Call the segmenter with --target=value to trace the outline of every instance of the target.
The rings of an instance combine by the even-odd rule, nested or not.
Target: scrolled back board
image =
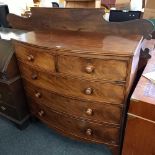
[[[153,31],[153,25],[150,21],[143,19],[134,20],[130,21],[122,22],[109,22],[105,21],[103,17],[104,13],[104,9],[84,8],[86,9],[80,8],[44,8],[35,7],[31,8],[31,10],[32,15],[28,18],[24,18],[13,14],[9,14],[7,18],[10,24],[13,28],[27,30],[51,31],[55,29],[60,30],[80,31],[87,32],[95,32],[121,35],[134,34],[143,35],[145,39],[146,38],[149,38]]]

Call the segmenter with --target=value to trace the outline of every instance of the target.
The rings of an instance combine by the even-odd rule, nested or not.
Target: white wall
[[[131,0],[131,5],[130,6],[131,10],[137,11],[141,11],[142,10],[142,6],[143,0]]]
[[[23,13],[25,9],[26,11],[26,6],[28,5],[32,5],[33,1],[34,0],[0,0],[0,3],[3,3],[8,5],[10,13],[15,13],[13,14],[21,15],[22,11]]]

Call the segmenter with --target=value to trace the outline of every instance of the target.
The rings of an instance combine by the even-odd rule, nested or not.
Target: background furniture
[[[148,19],[155,19],[155,1],[153,0],[147,0],[146,3],[145,7],[144,12],[143,18]]]
[[[65,2],[64,6],[67,8],[100,8],[101,6],[101,0],[66,0],[63,2]]]
[[[106,7],[107,8],[111,9],[109,8],[114,7],[115,7],[115,1],[117,0],[101,0],[101,5]]]
[[[124,142],[123,151],[122,155],[138,155],[136,154],[145,155],[151,155],[155,154],[155,150],[154,146],[155,142],[155,137],[153,136],[155,131],[155,85],[150,82],[149,80],[142,76],[141,77],[139,81],[131,98],[130,103],[128,115],[127,126],[126,126]],[[155,71],[155,51],[152,51],[151,54],[152,58],[148,61],[147,65],[143,73],[152,72],[150,71]],[[155,45],[155,41],[152,41],[153,45]]]
[[[7,23],[7,18],[6,18],[9,12],[8,6],[6,5],[0,4],[0,27],[4,27],[8,28],[9,26],[8,21]]]
[[[121,10],[110,10],[110,14],[109,19],[110,22],[122,22],[131,20],[140,19],[141,15],[141,12],[139,11],[132,11],[124,12]]]
[[[5,117],[11,120],[16,123],[18,127],[22,129],[22,128],[26,127],[29,114],[27,109],[26,100],[25,95],[24,97],[24,92],[21,80],[16,62],[16,59],[14,54],[14,50],[11,44],[11,40],[6,40],[4,39],[9,39],[9,36],[14,36],[14,38],[18,38],[22,31],[17,31],[10,29],[2,29],[1,27],[0,32],[1,37],[0,42],[0,115]]]
[[[59,4],[56,2],[52,2],[52,7],[55,8],[59,8]]]

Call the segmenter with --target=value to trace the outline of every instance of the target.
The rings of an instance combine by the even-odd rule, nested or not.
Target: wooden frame
[[[13,14],[9,14],[8,16],[8,20],[10,24],[13,28],[27,30],[38,30],[51,31],[55,29],[58,30],[63,30],[88,32],[92,32],[108,34],[126,35],[131,34],[143,35],[145,39],[146,38],[150,38],[154,28],[152,23],[150,21],[143,19],[136,20],[123,22],[108,22],[103,19],[104,9],[92,9],[68,8],[39,8],[35,7],[30,9],[32,14],[30,18],[24,18]]]

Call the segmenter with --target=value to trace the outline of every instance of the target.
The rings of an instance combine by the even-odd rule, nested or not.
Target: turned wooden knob
[[[45,113],[43,110],[40,110],[38,113],[38,115],[42,117]]]
[[[93,93],[93,89],[92,88],[89,88],[85,89],[85,94],[87,95],[91,95]]]
[[[38,78],[37,75],[38,74],[32,74],[31,78],[34,80],[36,80]]]
[[[94,115],[93,114],[93,110],[89,108],[86,110],[86,114],[90,116]]]
[[[0,108],[3,112],[4,111],[6,110],[6,107],[2,106]]]
[[[41,97],[41,93],[37,92],[36,94],[35,92],[35,97],[38,98],[40,98]]]
[[[33,61],[34,60],[34,56],[33,55],[29,55],[28,57],[27,55],[27,60],[29,61]]]
[[[92,129],[87,129],[86,131],[86,135],[91,136],[92,134]]]
[[[88,65],[87,67],[86,65],[85,71],[90,74],[91,73],[94,71],[94,66],[90,65]]]

